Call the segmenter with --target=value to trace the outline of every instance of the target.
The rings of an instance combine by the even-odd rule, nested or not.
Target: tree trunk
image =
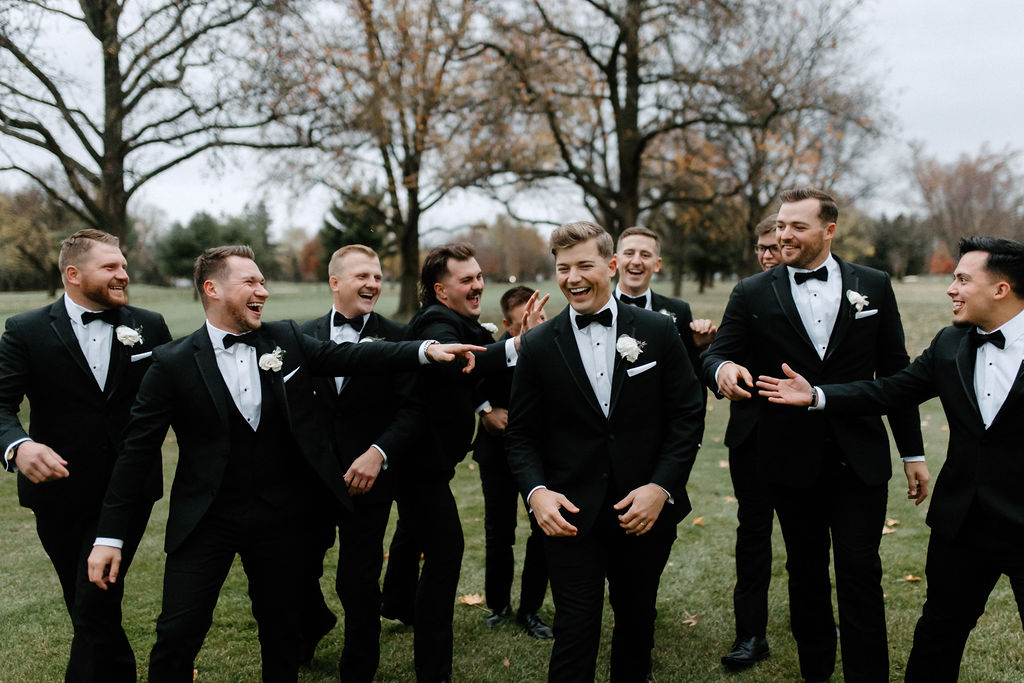
[[[404,322],[409,320],[419,308],[418,287],[420,271],[419,254],[418,225],[420,214],[420,207],[414,190],[408,191],[409,206],[408,215],[401,227],[401,233],[398,237],[401,267],[399,305],[394,315],[395,320]]]

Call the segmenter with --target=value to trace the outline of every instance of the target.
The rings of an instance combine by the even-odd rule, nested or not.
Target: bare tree
[[[140,187],[162,173],[208,150],[236,146],[272,149],[301,144],[305,139],[287,92],[268,98],[261,85],[275,65],[247,40],[247,33],[263,15],[266,0],[78,0],[3,0],[0,11],[0,169],[26,175],[86,223],[125,237],[128,202]],[[38,169],[56,163],[64,183],[53,183]]]

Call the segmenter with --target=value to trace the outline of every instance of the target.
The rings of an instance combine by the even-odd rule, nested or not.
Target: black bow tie
[[[971,329],[969,334],[971,342],[974,348],[979,348],[985,344],[990,343],[998,349],[1004,349],[1005,343],[1005,338],[1002,332],[998,330],[989,334],[982,333],[976,327]]]
[[[632,297],[624,294],[620,294],[619,300],[626,304],[630,304],[642,308],[646,308],[647,297],[644,295],[637,297]]]
[[[81,315],[82,323],[86,325],[96,320],[100,320],[111,325],[117,325],[119,318],[119,311],[115,308],[95,312],[85,311]]]
[[[256,344],[256,335],[254,331],[250,331],[240,335],[228,334],[224,336],[223,343],[225,350],[230,348],[236,343],[249,345],[255,348]]]
[[[612,323],[612,311],[607,308],[595,314],[578,314],[575,319],[576,324],[579,329],[584,329],[592,323],[598,323],[606,327],[610,327]]]
[[[348,325],[358,332],[362,329],[364,322],[363,316],[356,316],[352,318],[348,318],[336,311],[333,311],[332,326],[337,327]]]
[[[811,279],[817,279],[827,283],[828,277],[828,271],[826,266],[822,266],[816,270],[808,272],[794,272],[794,278],[797,285],[802,284]]]

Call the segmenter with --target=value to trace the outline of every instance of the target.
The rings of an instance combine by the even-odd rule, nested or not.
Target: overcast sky
[[[975,154],[985,142],[995,151],[1024,148],[1024,0],[870,0],[863,9],[865,66],[883,76],[884,90],[897,121],[896,133],[874,163],[880,171],[892,169],[905,160],[907,141],[921,140],[929,152],[948,162],[963,153]],[[207,170],[201,158],[152,181],[140,192],[141,201],[161,208],[170,220],[186,220],[199,209],[215,214],[238,212],[246,202],[268,196],[278,232],[292,224],[311,230],[317,229],[330,198],[325,192],[296,199],[280,189],[259,186],[259,176],[236,168],[221,169],[221,177]],[[461,195],[425,216],[424,225],[464,223],[469,219],[490,218],[490,209]],[[884,206],[896,206],[906,187],[895,179],[878,190]]]

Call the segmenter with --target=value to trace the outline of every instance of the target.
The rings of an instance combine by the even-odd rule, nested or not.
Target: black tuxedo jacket
[[[512,383],[515,366],[502,369],[482,378],[478,383],[474,403],[479,405],[486,401],[490,403],[493,408],[509,409]],[[486,462],[505,458],[504,435],[491,435],[480,425],[477,429],[476,435],[473,445],[473,458],[478,462]],[[498,340],[502,344],[510,338],[507,332],[501,335]]]
[[[839,311],[824,358],[819,357],[803,325],[794,301],[785,264],[747,278],[734,287],[717,336],[703,358],[703,380],[716,393],[715,371],[726,359],[744,364],[756,380],[760,374],[783,377],[781,366],[784,361],[815,385],[853,381],[891,375],[909,364],[899,312],[887,273],[838,260],[843,280]],[[758,448],[769,476],[792,487],[811,486],[825,457],[826,437],[839,450],[839,454],[865,484],[876,485],[889,480],[892,472],[886,431],[879,418],[872,416],[842,416],[773,404],[759,398],[752,388],[759,407]],[[889,421],[900,453],[905,457],[924,454],[917,405],[911,405],[889,412]],[[847,298],[850,290],[863,294],[870,301],[859,317]]]
[[[651,290],[651,305],[654,312],[668,311],[672,316],[675,326],[687,352],[693,368],[700,368],[701,351],[694,344],[692,331],[689,324],[693,322],[693,315],[689,304],[682,300],[661,295]]]
[[[432,366],[417,374],[414,395],[423,407],[429,438],[412,464],[412,469],[452,475],[456,464],[464,459],[471,447],[476,421],[475,411],[478,396],[474,387],[482,377],[501,372],[507,367],[504,342],[495,342],[492,335],[476,321],[462,316],[440,304],[434,304],[421,309],[409,323],[410,336],[420,339],[432,339],[444,343],[461,343],[485,346],[488,351],[476,354],[475,368],[470,374],[462,373],[463,363],[457,362]]]
[[[669,317],[615,301],[618,308],[616,339],[625,334],[647,344],[635,362],[629,362],[616,353],[608,418],[602,411],[583,366],[571,324],[568,307],[552,320],[524,335],[514,376],[506,441],[509,464],[524,497],[539,484],[567,496],[581,511],[576,515],[566,515],[583,535],[592,527],[610,493],[617,500],[641,485],[655,483],[670,492],[675,502],[664,507],[661,520],[675,525],[691,510],[685,487],[703,432],[701,390],[676,329]]]
[[[414,444],[421,426],[420,414],[408,395],[407,387],[411,377],[406,373],[395,372],[382,375],[358,375],[346,378],[341,393],[337,393],[334,377],[316,377],[312,378],[315,396],[330,422],[342,473],[348,470],[353,461],[374,444],[383,449],[388,458],[388,469],[382,469],[372,489],[362,497],[367,500],[392,500],[394,493],[393,475],[395,468],[400,468]],[[397,342],[406,339],[407,327],[371,311],[360,333],[360,340],[374,339]],[[320,340],[331,340],[331,313],[299,325],[301,331]]]
[[[17,475],[20,504],[33,509],[99,510],[117,454],[117,446],[144,373],[150,365],[152,349],[172,339],[163,318],[157,313],[129,306],[120,307],[118,324],[141,330],[142,342],[128,348],[113,336],[106,386],[101,390],[93,376],[73,330],[63,297],[53,304],[9,318],[0,343],[0,454],[13,442],[27,436],[50,447],[68,462],[69,477],[49,483],[34,484],[21,474]],[[141,492],[150,503],[161,496],[160,468],[150,468],[139,482]],[[30,400],[30,429],[26,434],[17,417],[23,396]]]
[[[205,515],[221,486],[230,453],[230,400],[205,324],[197,332],[159,348],[140,388],[104,503],[97,536],[123,539],[126,527],[138,505],[138,484],[152,464],[160,461],[161,448],[168,426],[173,426],[179,447],[178,463],[172,486],[164,549],[169,553],[178,548]],[[298,453],[281,453],[281,467],[309,466],[328,489],[339,507],[351,508],[339,459],[334,451],[330,430],[314,397],[313,377],[364,374],[416,369],[418,365],[418,342],[349,344],[318,341],[301,333],[293,321],[264,323],[258,331],[257,358],[279,347],[284,351],[282,368],[278,371],[262,371],[283,411]]]
[[[1019,484],[1024,480],[1024,460],[1022,454],[1024,437],[1024,364],[1018,372],[1005,402],[986,431],[974,387],[976,349],[969,343],[967,328],[947,327],[940,331],[925,351],[906,369],[894,375],[874,381],[822,386],[826,399],[824,413],[884,413],[939,396],[949,424],[949,439],[946,460],[935,482],[927,522],[936,531],[951,537],[961,531],[973,503],[979,504],[1006,524],[1000,529],[976,528],[972,533],[1011,533],[1024,540],[1024,499]]]

